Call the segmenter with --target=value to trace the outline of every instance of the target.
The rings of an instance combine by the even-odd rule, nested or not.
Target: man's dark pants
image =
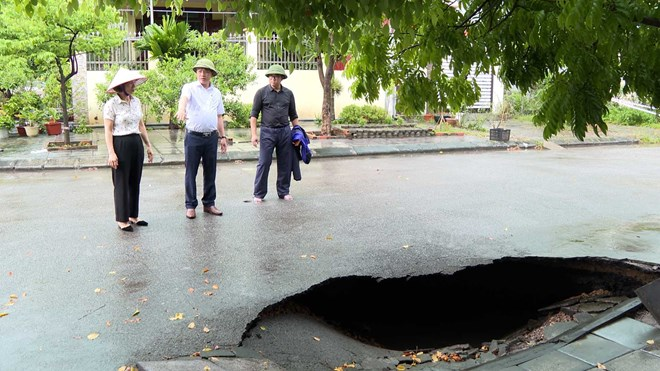
[[[202,203],[204,207],[214,206],[216,197],[216,187],[215,182],[217,161],[218,139],[217,131],[208,136],[199,136],[188,132],[185,137],[184,142],[185,174],[185,205],[187,209],[193,209],[197,207],[198,203],[197,197],[196,178],[201,159],[203,170],[203,192]]]
[[[275,128],[262,126],[260,130],[260,152],[254,186],[254,197],[264,198],[267,193],[267,186],[270,167],[272,163],[273,151],[275,150],[277,161],[277,179],[276,186],[278,196],[281,198],[289,194],[289,190],[291,181],[291,167],[292,161],[290,157],[294,155],[291,139],[291,127],[287,126]]]

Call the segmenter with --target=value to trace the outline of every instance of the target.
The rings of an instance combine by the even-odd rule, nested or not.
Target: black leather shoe
[[[131,224],[134,224],[138,226],[148,226],[148,222],[147,222],[143,220],[139,220],[136,222],[132,222],[131,220]]]

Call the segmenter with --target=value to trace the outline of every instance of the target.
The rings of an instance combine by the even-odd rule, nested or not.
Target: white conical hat
[[[124,84],[131,81],[134,81],[136,86],[139,85],[147,80],[147,78],[136,71],[130,70],[124,68],[120,68],[113,79],[109,86],[108,85],[107,93],[117,93],[114,89],[116,87]]]

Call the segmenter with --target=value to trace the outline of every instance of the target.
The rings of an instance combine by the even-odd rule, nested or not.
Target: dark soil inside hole
[[[539,309],[580,296],[635,297],[635,289],[660,277],[658,267],[642,263],[594,258],[559,259],[539,258],[506,258],[492,264],[467,268],[452,275],[437,274],[403,278],[381,279],[370,277],[346,277],[331,279],[265,309],[260,316],[271,316],[290,311],[303,311],[319,318],[354,338],[368,344],[394,350],[435,349],[457,344],[469,344],[476,347],[493,339],[503,339],[514,334],[521,337],[540,338],[527,330],[532,327],[564,320],[558,316],[560,305],[544,311]]]

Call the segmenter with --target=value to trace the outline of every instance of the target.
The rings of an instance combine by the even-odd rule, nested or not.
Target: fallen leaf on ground
[[[97,288],[93,291],[96,293],[100,293],[101,291],[101,289],[99,288]]]
[[[213,289],[218,290],[219,288],[220,287],[216,284],[215,283],[212,287]]]
[[[299,257],[303,258],[307,258],[307,255],[302,255]]]
[[[130,323],[138,323],[142,320],[138,317],[136,317],[132,319],[128,319],[123,322],[127,324]]]
[[[206,296],[210,296],[214,295],[214,292],[210,291],[206,291],[202,294]]]
[[[195,328],[195,324],[194,322],[190,322],[188,326],[186,326],[190,329],[194,329]]]
[[[195,289],[193,288],[188,288],[188,292],[192,294],[193,292],[194,294]]]
[[[211,331],[206,327],[204,327],[203,330],[204,333],[208,333]]]
[[[9,297],[11,299],[18,299],[18,296],[15,294],[10,294]]]
[[[202,273],[206,273],[210,270],[208,268],[204,268],[202,271]]]
[[[266,331],[268,329],[264,326],[260,326],[260,328],[262,331]]]
[[[326,240],[333,240],[333,237],[331,235],[327,235],[326,238]]]
[[[135,246],[133,247],[134,251],[138,252],[142,250],[141,249],[140,246]]]
[[[317,258],[315,255],[310,255],[310,258],[314,260]]]
[[[138,309],[136,309],[134,313],[133,312],[132,317],[134,317],[140,314],[140,310]]]
[[[403,365],[397,365],[396,368],[396,370],[401,371],[407,370],[405,369],[407,368]]]
[[[204,282],[205,284],[209,284],[211,282],[207,279],[205,279]]]
[[[106,327],[110,327],[111,326],[111,322],[110,321],[106,321]]]
[[[203,352],[207,352],[212,350],[211,348],[207,347],[206,347],[202,349]]]
[[[316,337],[314,337],[312,338],[316,341],[320,341],[320,338]]]
[[[204,369],[204,371],[210,371],[210,367],[209,366],[205,366]]]
[[[9,314],[10,313],[4,312],[0,312],[0,317],[8,316]]]
[[[148,300],[148,298],[146,297],[142,297],[138,299],[138,302],[143,303],[147,302]]]
[[[411,247],[411,245],[403,245],[402,247],[405,249],[407,249]]]
[[[177,320],[180,320],[184,318],[184,314],[182,313],[175,313],[175,314],[174,316],[169,318],[171,321]]]
[[[598,363],[597,364],[597,368],[603,370],[607,370],[607,368],[604,364]]]
[[[22,296],[24,299],[27,295],[27,293],[25,292],[24,293],[23,291]]]
[[[112,275],[116,275],[116,271],[111,271],[107,274]]]
[[[94,340],[101,334],[94,332],[89,334],[88,333],[87,338],[90,340]]]
[[[646,343],[650,345],[653,345],[655,343],[653,339],[649,339],[651,340],[647,340]]]

